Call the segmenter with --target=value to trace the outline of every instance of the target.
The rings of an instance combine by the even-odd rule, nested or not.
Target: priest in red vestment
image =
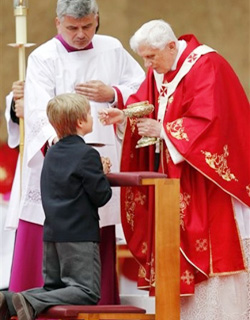
[[[244,286],[247,287],[247,263],[246,254],[249,249],[244,251],[243,239],[249,243],[250,233],[250,174],[249,169],[250,113],[249,102],[238,78],[227,61],[213,49],[199,43],[194,35],[186,35],[177,39],[169,25],[161,20],[153,20],[143,25],[130,40],[131,47],[143,60],[148,71],[147,76],[137,92],[127,101],[127,105],[146,100],[156,108],[148,117],[136,119],[131,117],[124,121],[125,117],[121,110],[114,109],[102,110],[99,116],[104,125],[118,123],[119,134],[125,121],[126,125],[124,135],[121,171],[159,171],[167,174],[169,178],[180,178],[180,231],[181,235],[180,254],[181,261],[180,280],[181,296],[193,296],[197,284],[212,278],[230,279],[229,275],[245,274]],[[154,201],[152,189],[145,187],[129,187],[122,190],[122,214],[123,226],[128,246],[139,263],[138,287],[143,289],[148,288],[153,295],[155,286],[154,243]],[[137,142],[142,136],[157,137],[157,143],[146,147],[136,148]],[[241,307],[237,317],[248,314],[247,307]],[[244,302],[247,290],[242,288]],[[188,319],[197,319],[191,313]]]

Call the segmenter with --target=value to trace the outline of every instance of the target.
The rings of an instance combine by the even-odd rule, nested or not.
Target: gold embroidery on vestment
[[[195,247],[197,252],[203,252],[208,250],[208,240],[206,239],[200,239],[196,240],[196,242]]]
[[[205,156],[205,160],[208,165],[213,169],[215,169],[215,171],[218,175],[224,179],[224,180],[229,181],[233,180],[238,181],[234,174],[232,173],[231,172],[229,167],[228,169],[227,159],[225,158],[229,156],[228,146],[226,144],[223,149],[224,149],[224,153],[220,155],[219,155],[216,153],[212,154],[211,152],[201,150],[201,151]]]
[[[155,271],[154,266],[155,262],[154,257],[152,252],[151,256],[151,260],[150,262],[146,262],[148,263],[146,264],[150,266],[150,277],[149,281],[150,279],[150,284],[151,284],[155,282]]]
[[[185,230],[185,225],[184,221],[185,213],[186,210],[188,205],[190,204],[190,200],[191,196],[185,192],[184,193],[180,193],[180,224],[184,232]]]
[[[166,154],[166,159],[167,165],[169,163],[171,158],[168,148],[166,146],[165,156]]]
[[[150,270],[150,284],[156,283],[155,282],[155,270],[152,266]]]
[[[144,205],[146,199],[146,195],[139,191],[138,191],[135,196],[135,202],[141,204],[139,205]]]
[[[137,190],[136,192],[133,192],[133,190],[131,187],[127,187],[126,189],[125,200],[125,206],[126,218],[127,222],[130,226],[132,231],[134,231],[134,220],[136,204],[143,205],[145,204],[146,196],[143,192]]]
[[[168,103],[171,104],[172,103],[174,99],[173,96],[170,96],[168,100]]]
[[[146,270],[145,269],[141,264],[138,271],[138,277],[141,278],[145,278],[146,276]]]
[[[182,119],[178,119],[172,122],[167,123],[166,127],[168,132],[175,138],[179,140],[183,140],[189,141],[189,139],[187,134],[184,130],[186,129],[183,126],[183,119],[181,118]]]
[[[137,122],[137,119],[133,118],[129,118],[131,130],[131,135],[133,135],[134,134]]]
[[[125,201],[125,206],[126,218],[127,222],[130,226],[132,231],[134,231],[134,213],[135,209],[134,194],[131,187],[127,187],[129,188],[126,188]]]
[[[142,252],[145,256],[146,255],[148,247],[146,242],[143,242],[142,247]]]
[[[187,270],[182,274],[181,279],[182,281],[188,285],[191,285],[194,280],[194,275],[189,271]]]

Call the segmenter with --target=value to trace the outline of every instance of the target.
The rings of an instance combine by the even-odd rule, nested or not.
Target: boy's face
[[[85,127],[87,132],[85,134],[92,132],[93,128],[93,118],[91,114],[91,113],[90,109],[87,115],[87,118],[85,123]]]

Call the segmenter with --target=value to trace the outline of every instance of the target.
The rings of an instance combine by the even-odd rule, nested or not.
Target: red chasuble
[[[237,77],[228,63],[216,51],[202,55],[181,81],[173,94],[169,97],[163,122],[165,132],[179,153],[184,157],[184,161],[176,165],[172,161],[164,141],[160,144],[160,165],[158,170],[167,174],[169,178],[179,178],[181,187],[180,196],[181,269],[180,274],[181,294],[194,294],[195,283],[201,282],[214,275],[230,275],[245,270],[244,258],[239,234],[234,215],[231,195],[250,207],[250,174],[249,169],[250,113],[249,102]],[[152,187],[131,187],[122,189],[122,222],[128,245],[140,265],[138,279],[138,287],[148,289],[154,294],[155,279],[154,252],[154,200]],[[139,137],[134,119],[128,119],[124,140],[121,165],[121,171],[153,171],[155,159],[155,146],[136,149],[135,146]],[[153,71],[149,69],[147,76],[136,94],[130,97],[127,104],[147,100],[155,106],[155,112],[149,116],[157,119],[159,93],[156,87]],[[194,36],[188,35],[179,38],[187,41],[187,47],[180,58],[175,71],[171,71],[164,75],[164,81],[171,82],[180,69],[184,61],[196,47],[200,45]],[[161,218],[164,219],[164,211]]]

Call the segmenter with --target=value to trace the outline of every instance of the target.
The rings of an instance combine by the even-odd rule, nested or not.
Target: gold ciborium
[[[142,101],[140,102],[128,105],[126,109],[123,110],[124,114],[129,118],[141,118],[150,114],[154,110],[154,106],[151,104],[149,104],[149,101]],[[136,147],[137,148],[139,148],[155,144],[158,140],[157,138],[153,137],[149,137],[143,136],[142,138],[138,140]]]

